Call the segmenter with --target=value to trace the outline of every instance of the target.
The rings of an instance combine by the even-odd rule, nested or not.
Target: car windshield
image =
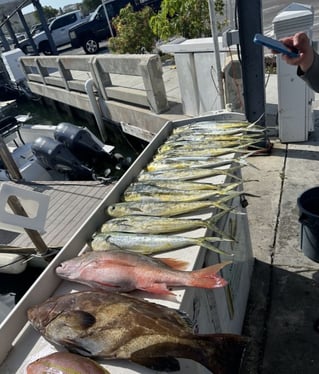
[[[89,21],[91,21],[95,19],[97,14],[98,14],[100,9],[102,8],[98,7],[94,12],[89,15]]]

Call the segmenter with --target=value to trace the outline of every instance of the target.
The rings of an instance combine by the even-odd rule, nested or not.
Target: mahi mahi
[[[188,191],[187,190],[181,193],[180,191],[173,193],[173,191],[167,191],[159,189],[154,189],[153,191],[135,192],[125,191],[122,196],[123,201],[129,202],[138,201],[142,202],[145,201],[174,201],[189,202],[205,200],[213,198],[219,198],[221,194],[229,197],[229,199],[237,197],[244,194],[240,191],[236,192],[228,192],[223,194],[217,191],[208,190]]]
[[[184,236],[164,234],[143,234],[122,232],[108,231],[110,232],[96,233],[93,237],[93,239],[90,244],[92,249],[97,250],[124,249],[144,254],[154,254],[183,248],[193,246],[200,246],[221,254],[230,256],[232,255],[221,250],[212,244],[213,242],[227,241],[231,241],[231,239],[216,237],[197,237],[195,238]]]
[[[180,191],[190,190],[194,191],[199,190],[214,190],[224,192],[230,191],[235,189],[242,184],[242,182],[230,183],[216,184],[210,183],[206,183],[195,181],[189,181],[167,180],[147,180],[142,182],[135,182],[131,183],[127,190],[131,191],[132,190],[141,191],[148,186],[153,186],[164,189],[173,190],[182,190]]]
[[[109,220],[104,223],[101,228],[101,232],[117,231],[121,232],[142,233],[156,234],[171,233],[176,233],[194,230],[200,228],[207,228],[217,233],[223,237],[228,237],[214,224],[227,213],[223,211],[210,218],[206,219],[161,217],[138,215],[133,215],[115,218]]]
[[[154,156],[154,160],[162,160],[168,157],[173,156],[187,155],[190,153],[194,156],[211,156],[209,157],[216,156],[221,156],[229,154],[242,153],[251,153],[251,151],[247,150],[247,146],[246,145],[242,147],[240,146],[233,148],[212,148],[194,149],[190,151],[190,149],[184,149],[180,148],[176,149],[173,149],[164,153],[156,153]]]
[[[220,169],[216,168],[212,169],[208,168],[183,169],[176,169],[164,170],[156,172],[151,172],[145,171],[140,173],[138,177],[138,181],[151,180],[159,179],[160,180],[192,180],[223,175],[236,180],[241,180],[241,178],[232,173],[235,172],[242,167],[239,165],[231,168],[225,169]]]
[[[166,217],[176,216],[193,212],[201,211],[205,209],[212,208],[218,208],[227,211],[231,209],[225,203],[232,198],[227,196],[217,201],[208,200],[206,201],[182,202],[173,202],[147,201],[142,203],[140,202],[122,202],[116,203],[107,207],[107,214],[112,217],[121,217],[125,215],[137,215],[160,216],[168,216]]]

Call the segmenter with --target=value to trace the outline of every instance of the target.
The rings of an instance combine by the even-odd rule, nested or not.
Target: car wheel
[[[50,45],[48,41],[46,41],[40,44],[42,45],[39,46],[39,50],[45,54],[46,55],[52,55],[52,51]]]
[[[93,38],[94,37],[89,37],[84,41],[83,46],[84,51],[88,54],[94,54],[98,52],[99,50],[99,45],[98,41]]]

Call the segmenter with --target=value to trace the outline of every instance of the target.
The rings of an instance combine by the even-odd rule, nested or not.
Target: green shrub
[[[156,38],[151,29],[149,23],[150,18],[155,14],[150,7],[145,7],[141,10],[135,12],[129,3],[125,8],[122,8],[118,16],[114,19],[112,23],[116,31],[116,36],[109,39],[109,49],[114,53],[123,54],[128,53],[133,54],[137,53],[138,54],[144,51],[151,52],[155,46]]]
[[[154,33],[163,41],[175,36],[182,36],[189,39],[211,36],[211,28],[209,12],[208,0],[163,0],[161,4],[161,8],[159,12],[151,18],[150,25]],[[214,2],[216,15],[223,15],[224,5],[223,0],[217,0]]]

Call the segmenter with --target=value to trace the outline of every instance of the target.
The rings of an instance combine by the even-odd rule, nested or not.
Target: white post
[[[210,19],[212,33],[214,45],[214,50],[216,62],[217,75],[218,79],[218,89],[220,98],[221,108],[225,108],[225,103],[224,90],[222,74],[220,59],[219,46],[218,40],[217,25],[216,17],[215,13],[214,0],[208,0],[209,7]]]

